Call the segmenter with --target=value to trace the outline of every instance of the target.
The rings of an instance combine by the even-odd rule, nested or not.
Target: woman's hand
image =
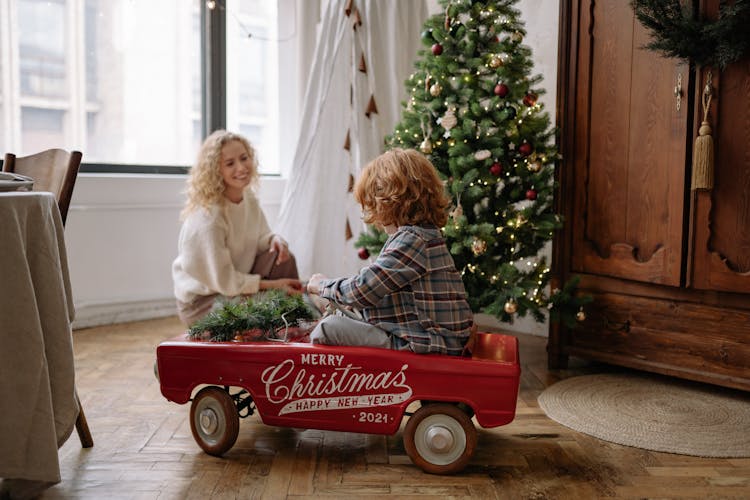
[[[302,293],[302,284],[299,280],[290,278],[281,278],[283,279],[267,280],[261,280],[259,286],[259,290],[279,289],[291,295],[298,295]]]
[[[324,275],[317,273],[312,275],[307,284],[306,291],[310,294],[320,294],[320,281],[327,279]]]
[[[281,264],[289,260],[290,256],[287,242],[282,238],[278,235],[273,235],[270,242],[270,250],[277,253],[276,265]]]

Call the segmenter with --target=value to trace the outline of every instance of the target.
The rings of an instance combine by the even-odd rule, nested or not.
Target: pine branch
[[[685,5],[679,0],[631,0],[631,5],[638,20],[652,34],[652,40],[644,47],[670,57],[681,59],[697,65],[717,66],[722,69],[745,56],[750,50],[750,0],[737,0],[731,5],[725,0],[720,0],[719,18],[715,20],[699,18],[693,10],[689,1]]]
[[[313,319],[313,313],[304,302],[301,295],[288,295],[280,290],[270,290],[265,292],[261,292],[241,302],[228,301],[220,308],[211,312],[188,329],[188,337],[206,339],[213,341],[230,341],[243,332],[255,331],[254,337],[260,340],[271,337],[279,328],[299,326],[301,321],[309,321]]]

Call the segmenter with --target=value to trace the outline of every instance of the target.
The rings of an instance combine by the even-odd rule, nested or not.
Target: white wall
[[[72,285],[77,315],[76,328],[164,316],[175,314],[171,275],[171,263],[175,256],[180,212],[183,203],[184,175],[80,174],[76,186],[67,221],[66,238]],[[541,85],[548,92],[540,98],[553,118],[556,104],[557,56],[559,0],[520,0],[517,6],[521,11],[528,31],[525,43],[532,48],[536,73],[541,73],[544,79]],[[276,178],[263,179],[260,189],[261,203],[272,227],[278,213],[284,180]],[[505,329],[541,335],[547,335],[547,325],[521,319],[512,325],[502,325]],[[430,12],[440,12],[440,7],[435,0],[429,0]],[[480,323],[497,326],[493,318],[480,316]],[[291,249],[299,253],[305,249]]]
[[[75,328],[152,318],[176,314],[171,275],[171,262],[175,258],[179,225],[179,214],[184,203],[185,175],[79,174],[66,224],[66,243],[76,314]],[[259,194],[263,208],[272,227],[278,213],[284,182],[278,178],[264,178],[261,183]]]

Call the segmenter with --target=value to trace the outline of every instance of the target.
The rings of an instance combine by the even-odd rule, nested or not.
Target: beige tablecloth
[[[62,223],[54,195],[42,192],[1,192],[0,197],[0,478],[17,478],[54,483],[61,481],[57,449],[70,437],[79,410],[75,395],[74,364],[71,329],[74,312]]]

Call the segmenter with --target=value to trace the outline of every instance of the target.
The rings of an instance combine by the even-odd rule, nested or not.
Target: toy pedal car
[[[257,411],[264,424],[276,426],[393,435],[399,430],[403,417],[409,416],[403,434],[405,448],[411,460],[426,472],[440,474],[455,473],[464,468],[474,452],[478,437],[472,416],[484,429],[504,425],[514,420],[520,372],[517,338],[503,334],[477,333],[471,357],[425,354],[369,347],[331,346],[298,342],[259,341],[251,342],[214,342],[188,339],[187,335],[163,342],[157,348],[157,368],[162,394],[170,401],[181,404],[190,401],[195,388],[205,384],[192,399],[190,414],[191,430],[196,441],[207,454],[220,456],[231,448],[238,437],[240,417],[247,417]],[[420,407],[412,413],[405,412],[412,402],[420,402]]]

